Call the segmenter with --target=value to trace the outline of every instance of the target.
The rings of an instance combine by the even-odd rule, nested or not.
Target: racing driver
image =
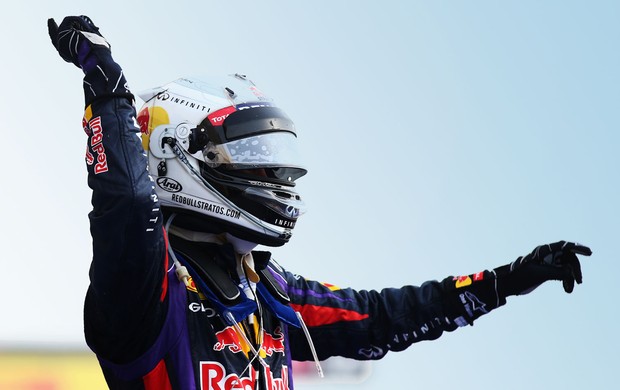
[[[378,291],[343,289],[297,276],[276,263],[268,252],[255,250],[257,246],[279,247],[288,242],[304,205],[294,183],[307,172],[297,161],[295,126],[289,117],[244,75],[236,74],[219,79],[182,78],[139,95],[145,103],[138,113],[121,67],[113,59],[109,44],[87,16],[68,16],[58,26],[52,18],[48,20],[49,35],[61,58],[82,69],[85,100],[83,128],[87,135],[86,164],[93,208],[89,215],[93,246],[89,288],[85,299],[84,322],[86,342],[96,355],[110,389],[144,390],[159,389],[293,389],[291,361],[315,361],[320,375],[320,361],[336,355],[361,360],[381,359],[388,351],[400,351],[419,341],[436,339],[442,334],[473,323],[479,317],[505,304],[508,296],[526,294],[547,280],[561,280],[566,293],[583,280],[577,255],[591,255],[589,247],[563,241],[537,247],[532,252],[504,266],[468,275]]]

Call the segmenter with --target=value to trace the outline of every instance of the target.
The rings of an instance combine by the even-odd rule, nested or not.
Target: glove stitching
[[[494,282],[494,286],[496,297],[496,307],[499,307],[500,305],[500,297],[498,289],[498,277],[495,271],[496,270],[493,270],[491,271],[495,278]]]

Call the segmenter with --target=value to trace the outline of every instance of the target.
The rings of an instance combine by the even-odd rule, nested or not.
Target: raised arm
[[[84,74],[85,111],[82,125],[87,135],[86,162],[89,186],[92,190],[92,210],[89,215],[93,246],[93,256],[90,272],[90,284],[85,307],[85,327],[87,342],[97,353],[112,361],[130,360],[145,350],[151,343],[161,325],[165,313],[166,273],[166,250],[160,210],[151,179],[147,171],[147,158],[141,143],[132,94],[129,90],[122,69],[112,58],[110,46],[90,19],[84,16],[66,17],[58,27],[52,18],[47,22],[52,42],[63,59],[81,68]]]

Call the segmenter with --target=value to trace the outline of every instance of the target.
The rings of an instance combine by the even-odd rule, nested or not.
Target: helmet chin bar
[[[238,211],[251,222],[267,232],[282,240],[288,241],[291,235],[290,229],[285,229],[283,232],[277,229],[264,222],[250,213],[234,204],[234,203],[225,197],[220,195],[218,191],[207,181],[200,174],[192,165],[189,161],[182,148],[178,144],[177,140],[173,137],[162,137],[162,148],[164,143],[169,146],[175,155],[191,173],[196,178],[207,188],[213,193],[217,195],[220,200],[229,207]]]
[[[242,226],[220,219],[217,220],[216,225],[205,226],[205,216],[196,212],[190,211],[172,206],[165,206],[161,208],[166,216],[176,212],[174,224],[179,227],[193,231],[203,232],[215,234],[227,233],[238,238],[242,238],[247,241],[271,247],[278,247],[287,243],[292,236],[291,230],[287,229],[278,236],[270,236]]]

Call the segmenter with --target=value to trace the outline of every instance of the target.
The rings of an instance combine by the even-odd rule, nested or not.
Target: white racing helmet
[[[192,78],[181,78],[161,87],[139,94],[145,103],[138,115],[144,147],[149,156],[149,171],[155,182],[155,190],[165,214],[176,213],[174,224],[187,229],[212,233],[229,233],[241,239],[268,246],[279,246],[288,242],[298,217],[304,212],[304,205],[299,195],[294,191],[295,181],[307,172],[298,161],[297,147],[297,132],[289,117],[243,75],[236,74],[215,82]]]

